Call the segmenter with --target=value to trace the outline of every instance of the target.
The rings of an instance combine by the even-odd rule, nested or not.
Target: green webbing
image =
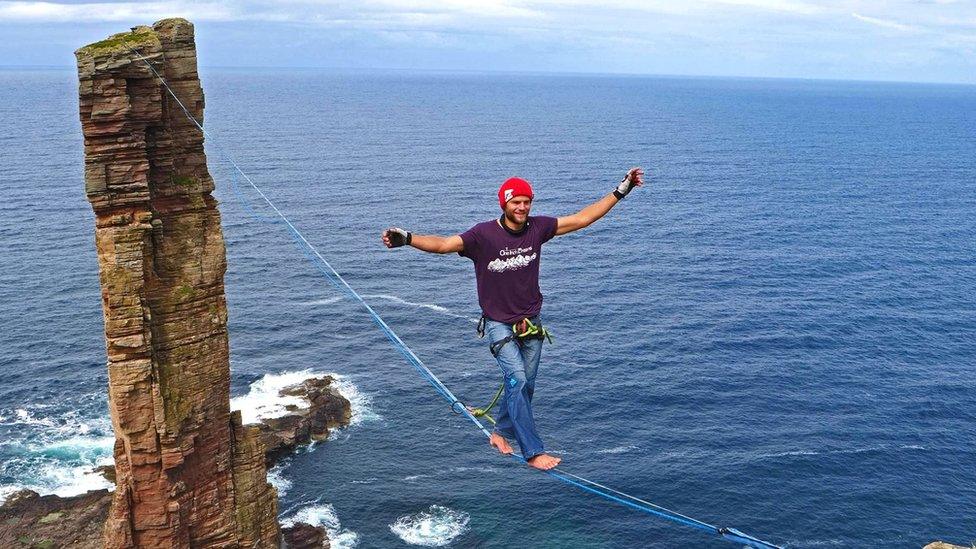
[[[476,417],[483,417],[489,421],[493,425],[497,423],[489,413],[494,406],[496,405],[504,391],[504,382],[503,382],[488,405],[482,408],[469,408],[469,411]]]

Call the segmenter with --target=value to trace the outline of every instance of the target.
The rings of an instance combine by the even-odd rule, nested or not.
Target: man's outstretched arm
[[[425,252],[445,254],[446,253],[459,252],[463,250],[463,242],[459,235],[447,237],[432,235],[415,235],[402,229],[393,227],[384,231],[382,235],[382,242],[389,248],[394,248],[409,245]]]
[[[561,235],[587,227],[605,215],[611,209],[635,187],[643,185],[643,170],[639,167],[631,169],[617,187],[609,194],[574,214],[558,218],[556,236]]]

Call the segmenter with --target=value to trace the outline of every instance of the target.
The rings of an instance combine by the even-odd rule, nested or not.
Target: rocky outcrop
[[[85,189],[95,214],[95,242],[98,255],[108,359],[110,411],[116,436],[115,453],[117,485],[104,531],[105,547],[271,547],[279,545],[276,493],[266,479],[265,458],[259,427],[245,426],[230,412],[227,313],[224,291],[225,250],[201,133],[163,86],[144,57],[166,81],[195,120],[203,120],[204,97],[197,73],[193,26],[183,19],[166,19],[150,27],[140,27],[77,50],[80,116],[85,140]]]
[[[969,549],[976,548],[976,544],[968,547],[961,546],[948,543],[941,541],[936,541],[925,546],[923,549]]]
[[[0,547],[69,547],[83,549],[103,547],[102,526],[106,521],[113,494],[105,490],[95,491],[75,497],[41,496],[29,490],[24,490],[9,497],[0,508]],[[305,401],[305,405],[290,410],[287,416],[265,419],[253,425],[260,433],[260,440],[265,452],[264,461],[270,468],[278,458],[311,441],[327,438],[332,429],[348,425],[350,417],[350,403],[332,386],[332,378],[326,376],[310,379],[280,391],[280,396],[297,396]],[[295,548],[320,548],[329,546],[325,531],[321,528],[298,523],[282,530],[284,546]],[[116,482],[115,467],[104,466],[96,469],[112,482]]]
[[[29,489],[11,495],[0,507],[0,547],[48,548],[69,547],[76,549],[102,549],[102,529],[112,500],[111,495],[107,490],[92,491],[82,495],[66,498],[53,495],[41,496]]]
[[[298,523],[293,526],[284,530],[284,540],[283,547],[290,549],[330,549],[330,544],[328,538],[322,528],[303,523]]]
[[[269,467],[281,457],[293,451],[296,446],[327,439],[332,429],[348,425],[351,417],[351,409],[349,401],[343,397],[333,385],[333,379],[328,376],[307,379],[303,383],[286,388],[280,391],[281,396],[299,397],[308,403],[308,407],[303,408],[297,407],[290,408],[288,415],[262,420],[258,425],[265,448]]]

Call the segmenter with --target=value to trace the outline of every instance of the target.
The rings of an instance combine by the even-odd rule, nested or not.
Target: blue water
[[[537,214],[566,215],[605,194],[630,165],[644,165],[650,179],[597,225],[546,244],[542,267],[545,317],[557,340],[545,349],[535,411],[548,447],[564,457],[565,468],[719,526],[730,526],[791,547],[918,547],[939,538],[966,544],[976,537],[976,300],[976,87],[808,81],[203,69],[208,128],[295,224],[437,374],[462,398],[481,401],[494,391],[497,375],[485,345],[475,338],[476,300],[472,267],[464,258],[381,248],[378,232],[392,223],[423,233],[452,234],[496,215],[496,185],[517,174],[535,183]],[[459,532],[437,538],[457,547],[730,547],[728,543],[588,495],[490,453],[481,435],[437,398],[355,304],[331,286],[297,249],[282,226],[253,220],[229,189],[231,173],[208,144],[228,249],[227,277],[234,395],[244,395],[262,376],[310,370],[340,373],[365,400],[355,425],[279,467],[283,518],[319,513],[340,521],[345,546],[402,547],[406,542],[390,526],[426,510]],[[84,197],[75,76],[71,71],[2,71],[0,77],[0,494],[16,485],[62,493],[99,484],[82,471],[111,455],[101,314],[91,210]]]

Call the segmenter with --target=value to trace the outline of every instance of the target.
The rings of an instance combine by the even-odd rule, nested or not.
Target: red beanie
[[[517,196],[528,196],[530,200],[534,198],[533,190],[529,182],[520,178],[514,177],[506,180],[499,189],[498,196],[500,207],[504,210],[506,202]]]

